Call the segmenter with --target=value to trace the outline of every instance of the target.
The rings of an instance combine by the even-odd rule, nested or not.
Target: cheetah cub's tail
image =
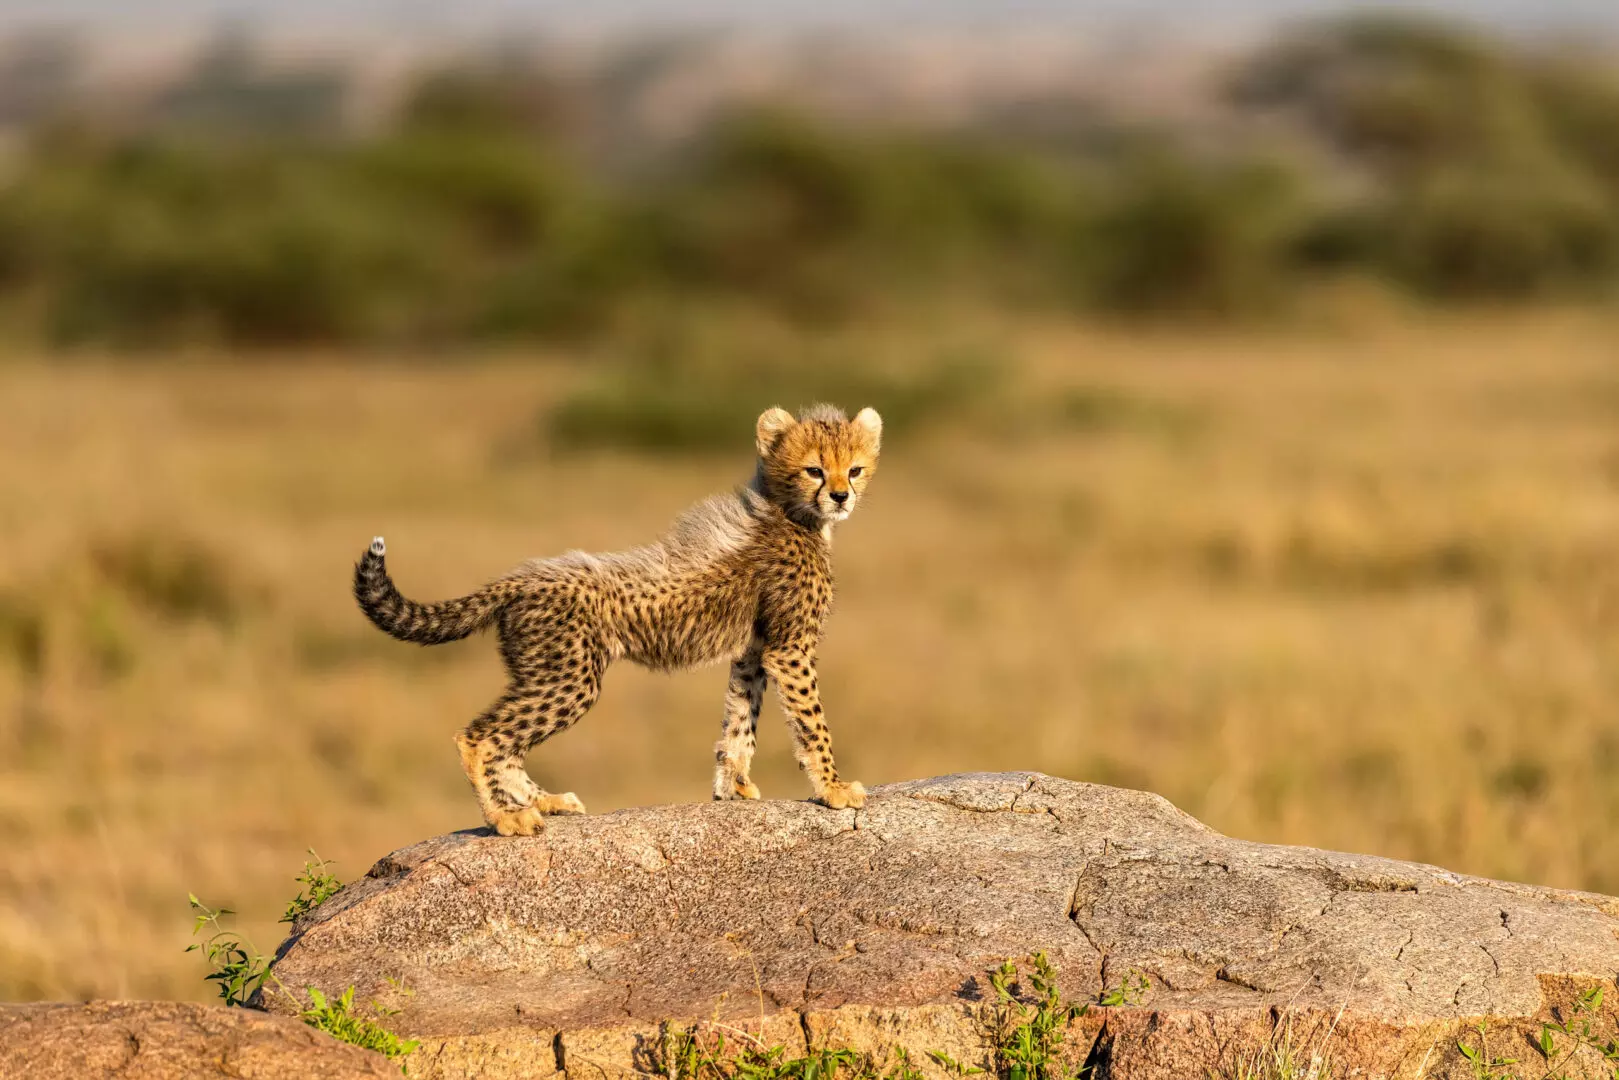
[[[353,586],[355,598],[363,612],[374,625],[396,639],[424,645],[439,644],[465,638],[488,624],[511,598],[498,582],[467,596],[435,604],[425,604],[406,598],[397,589],[384,567],[385,542],[377,536],[356,566]]]

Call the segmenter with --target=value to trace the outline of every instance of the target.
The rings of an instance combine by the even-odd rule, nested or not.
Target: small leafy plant
[[[1069,1022],[1087,1014],[1091,1004],[1063,1000],[1056,982],[1056,971],[1043,951],[1030,955],[1026,978],[1034,1000],[1027,1003],[1021,1000],[1018,965],[1009,960],[989,977],[996,997],[992,1020],[994,1070],[999,1080],[1076,1080],[1089,1070],[1083,1065],[1069,1075],[1061,1064],[1061,1046]],[[1126,1002],[1123,986],[1117,991],[1119,1004]]]
[[[766,1046],[751,1034],[718,1021],[718,1011],[710,1021],[690,1027],[665,1027],[660,1039],[654,1070],[668,1080],[922,1080],[922,1074],[903,1047],[897,1047],[884,1059],[846,1048],[812,1048],[804,1057],[791,1057],[783,1045]],[[1070,1072],[1062,1065],[1062,1044],[1069,1022],[1088,1013],[1093,1003],[1064,1000],[1057,984],[1057,973],[1044,952],[1036,952],[1025,961],[1026,973],[1014,961],[1008,961],[988,977],[995,994],[984,1031],[995,1080],[1081,1080],[1090,1070],[1082,1065]],[[1145,976],[1132,970],[1121,986],[1102,992],[1096,1004],[1108,1006],[1139,1004],[1149,987]],[[943,1050],[933,1049],[926,1056],[956,1079],[987,1073],[985,1069],[959,1061]]]
[[[185,950],[202,952],[211,971],[204,978],[215,983],[226,1007],[246,1007],[266,986],[287,998],[306,1024],[348,1043],[382,1053],[392,1061],[417,1049],[419,1040],[404,1040],[375,1020],[355,1012],[353,985],[336,999],[329,999],[319,988],[307,987],[308,1006],[273,973],[271,962],[244,934],[224,926],[222,919],[236,913],[228,908],[212,909],[191,893],[188,898],[195,918],[193,936],[204,935]],[[280,921],[289,923],[326,901],[343,886],[330,869],[331,864],[310,849],[311,857],[295,880],[304,886],[288,905]],[[369,1009],[384,1019],[400,1010],[372,1001]],[[390,977],[389,986],[407,995],[412,991]],[[879,1077],[879,1080],[916,1080],[920,1077]],[[822,1075],[800,1080],[828,1080]]]
[[[329,869],[333,864],[323,859],[312,848],[307,851],[312,859],[305,862],[303,871],[294,880],[305,887],[289,902],[280,922],[291,923],[307,912],[319,906],[342,888],[342,883]]]
[[[1472,1046],[1462,1039],[1458,1039],[1456,1045],[1458,1050],[1469,1063],[1475,1080],[1517,1080],[1519,1074],[1509,1068],[1518,1063],[1516,1058],[1498,1058],[1492,1055],[1488,1046],[1488,1021],[1481,1020],[1476,1026],[1477,1046]]]
[[[227,1007],[244,1007],[269,977],[268,960],[244,934],[224,927],[220,919],[236,913],[228,908],[213,909],[199,900],[195,894],[189,894],[190,907],[195,914],[193,937],[208,931],[204,938],[187,946],[186,952],[201,951],[211,970],[205,979],[215,982],[221,998]]]
[[[943,1051],[937,1050],[930,1050],[927,1055],[936,1063],[952,1075],[958,1077],[964,1077],[977,1074],[982,1074],[984,1070],[975,1066],[969,1066],[955,1059]]]
[[[1604,998],[1603,990],[1599,985],[1581,993],[1575,1001],[1572,1014],[1558,1022],[1543,1024],[1536,1044],[1547,1064],[1545,1075],[1553,1080],[1563,1080],[1567,1075],[1566,1069],[1572,1060],[1584,1049],[1599,1057],[1610,1075],[1619,1078],[1619,1040],[1598,1036],[1593,1027],[1593,1022],[1600,1014]]]
[[[300,1016],[308,1025],[332,1035],[341,1041],[382,1053],[391,1060],[410,1053],[419,1046],[419,1039],[404,1040],[375,1021],[355,1013],[353,1009],[354,987],[350,986],[337,1000],[331,1002],[317,987],[307,989],[312,1006],[302,1011]]]
[[[752,1036],[715,1020],[690,1028],[664,1029],[657,1070],[668,1080],[835,1080],[840,1076],[848,1080],[922,1080],[922,1075],[903,1048],[898,1048],[884,1061],[848,1048],[812,1049],[803,1057],[790,1057],[784,1045],[766,1046]],[[738,1037],[734,1043],[727,1044],[726,1031]]]
[[[1124,1007],[1135,1006],[1143,1004],[1150,986],[1145,975],[1136,969],[1131,969],[1126,974],[1120,985],[1111,989],[1104,989],[1098,996],[1097,1004],[1103,1007]]]
[[[205,979],[216,982],[221,998],[228,1007],[246,1006],[249,1000],[272,977],[268,958],[241,932],[224,927],[221,919],[236,913],[228,908],[212,909],[190,893],[188,899],[195,917],[193,936],[209,931],[204,938],[188,946],[186,952],[202,951],[211,970]],[[280,921],[288,923],[318,906],[341,889],[342,883],[329,869],[333,865],[310,849],[311,861],[306,860],[303,871],[294,879],[304,887],[289,903]],[[286,992],[275,979],[276,987]]]

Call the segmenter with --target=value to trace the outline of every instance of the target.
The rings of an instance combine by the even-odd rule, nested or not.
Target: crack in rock
[[[1227,983],[1249,991],[1262,993],[1268,992],[1268,988],[1260,987],[1253,982],[1231,972],[1224,965],[1215,970],[1214,976],[1217,981]]]

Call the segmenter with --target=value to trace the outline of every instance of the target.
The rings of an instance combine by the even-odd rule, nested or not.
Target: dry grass
[[[1611,318],[1553,314],[1318,336],[1120,336],[1070,330],[1018,330],[1023,402],[1059,402],[1056,423],[958,422],[894,444],[870,504],[839,535],[840,605],[825,646],[822,681],[844,771],[870,784],[952,770],[1021,768],[1157,790],[1225,833],[1385,854],[1512,878],[1619,892],[1619,377]],[[352,877],[394,846],[478,822],[450,738],[499,688],[498,662],[487,640],[423,651],[388,641],[364,624],[347,595],[351,562],[374,533],[386,534],[401,587],[423,599],[458,594],[527,554],[638,543],[689,501],[744,475],[750,433],[736,432],[736,460],[514,453],[576,375],[561,363],[493,361],[425,369],[345,363],[155,368],[10,364],[0,382],[0,997],[206,995],[187,942],[186,891],[241,909],[259,946],[270,949],[304,849],[311,844]],[[706,797],[724,675],[717,670],[662,678],[623,666],[586,722],[534,756],[543,784],[577,791],[592,809]],[[771,797],[805,796],[772,706],[755,775]]]

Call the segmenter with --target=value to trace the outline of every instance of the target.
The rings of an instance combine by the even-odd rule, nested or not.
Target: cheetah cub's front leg
[[[819,698],[814,658],[807,650],[790,649],[767,652],[764,657],[764,671],[777,682],[779,697],[795,742],[795,753],[801,768],[809,777],[816,799],[832,809],[859,808],[864,805],[866,793],[862,785],[857,781],[844,782],[839,779],[831,750],[831,740]]]
[[[754,650],[732,665],[727,691],[725,715],[721,738],[715,748],[716,767],[713,796],[716,800],[761,798],[759,790],[750,780],[751,762],[756,748],[756,732],[766,680],[758,651]]]

